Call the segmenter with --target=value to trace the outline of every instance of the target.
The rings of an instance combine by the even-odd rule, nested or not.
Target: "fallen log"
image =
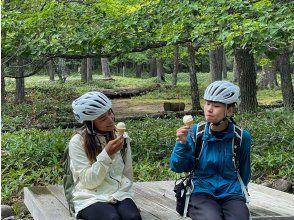
[[[93,89],[99,91],[105,94],[108,98],[112,99],[117,98],[129,98],[135,96],[139,96],[155,90],[161,87],[165,88],[169,88],[171,87],[170,85],[162,86],[159,84],[157,84],[152,86],[143,88],[125,89],[121,89],[118,91],[116,91],[112,89]]]
[[[121,117],[117,117],[116,120],[117,121],[136,120],[143,120],[147,118],[160,118],[165,119],[177,117],[175,118],[181,118],[185,115],[193,115],[191,116],[203,115],[203,111],[202,110],[198,111],[192,110],[188,110],[190,111],[186,111],[172,112],[174,111],[163,112],[151,114],[144,114],[132,116]],[[72,128],[81,127],[81,124],[80,124],[76,122],[66,122],[64,123],[60,122],[62,123],[48,124],[44,124],[46,123],[40,124],[38,124],[32,127],[34,128],[42,130],[52,129],[57,127],[65,129],[66,128]]]

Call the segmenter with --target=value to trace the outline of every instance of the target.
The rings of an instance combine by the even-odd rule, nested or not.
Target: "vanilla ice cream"
[[[116,126],[116,130],[119,135],[123,135],[126,129],[125,123],[121,122],[119,122]]]
[[[183,122],[186,126],[191,127],[193,123],[193,117],[190,115],[185,115],[183,118]]]

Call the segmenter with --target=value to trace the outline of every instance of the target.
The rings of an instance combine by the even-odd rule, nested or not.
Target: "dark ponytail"
[[[92,121],[85,121],[85,124],[82,134],[84,142],[84,148],[86,155],[92,165],[96,160],[97,155],[101,153],[102,149],[102,145],[98,137],[98,133],[94,131],[92,125]],[[105,135],[106,143],[110,142],[109,141],[114,139],[114,133],[112,132],[108,132]]]

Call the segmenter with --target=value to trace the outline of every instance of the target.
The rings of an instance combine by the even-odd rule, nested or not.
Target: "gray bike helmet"
[[[76,120],[81,123],[85,121],[92,121],[108,111],[111,108],[112,104],[109,98],[102,93],[95,91],[91,91],[93,92],[88,92],[83,95],[72,102],[72,106],[74,115]]]
[[[238,106],[240,103],[240,90],[239,86],[227,81],[215,81],[209,85],[205,91],[204,96],[203,98],[208,101],[221,102],[219,103],[228,104],[237,103]]]

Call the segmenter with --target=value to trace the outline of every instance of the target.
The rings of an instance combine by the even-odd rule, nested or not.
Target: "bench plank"
[[[176,205],[174,193],[173,194],[174,181],[158,181],[154,182],[137,182],[133,184],[134,199],[140,210],[143,220],[177,220],[184,219],[183,217],[179,216],[175,210],[175,205]],[[252,183],[249,183],[249,192],[251,196],[251,202],[249,206],[252,216],[254,220],[276,220],[280,219],[287,220],[294,220],[294,195],[282,192],[276,190]],[[41,187],[34,187],[24,188],[24,199],[25,203],[35,220],[37,220],[74,219],[69,216],[68,207],[63,190],[62,186],[54,185],[55,186]]]
[[[251,202],[249,207],[264,209],[277,213],[282,216],[294,216],[294,196],[291,194],[283,192],[266,187],[257,184],[251,183],[250,183],[248,187],[251,198]]]
[[[56,202],[56,198],[50,192],[46,187],[31,187],[30,189],[26,188],[24,188],[24,203],[25,203],[34,219],[38,220],[57,220],[55,219],[61,220],[65,220],[74,219],[69,216],[69,213],[67,209],[62,205],[59,204],[61,203]]]

